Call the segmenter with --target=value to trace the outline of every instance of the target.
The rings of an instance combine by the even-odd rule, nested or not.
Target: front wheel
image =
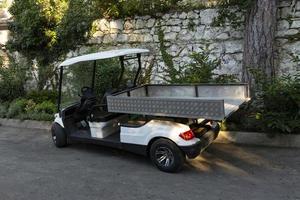
[[[57,123],[53,123],[51,129],[52,136],[52,140],[56,147],[60,148],[63,147],[67,146],[67,136],[64,130],[64,128]]]
[[[159,170],[166,172],[175,172],[180,171],[185,161],[185,156],[183,152],[178,148],[178,146],[171,141],[170,140],[161,138],[161,139],[156,140],[151,146],[150,151],[150,157],[152,162],[156,165]]]

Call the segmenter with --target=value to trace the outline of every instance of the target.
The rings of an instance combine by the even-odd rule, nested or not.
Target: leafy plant
[[[238,80],[235,75],[227,74],[223,74],[219,75],[214,73],[214,69],[215,70],[220,67],[221,61],[219,58],[211,58],[211,52],[208,48],[208,45],[199,52],[195,52],[191,53],[190,57],[192,61],[188,64],[183,67],[176,67],[173,61],[174,57],[178,56],[181,52],[174,56],[170,55],[167,51],[167,49],[165,45],[163,29],[162,31],[160,28],[158,33],[160,45],[160,50],[165,66],[163,70],[163,74],[164,74],[161,78],[168,83],[211,83],[215,82],[220,83],[224,83],[237,82]]]
[[[80,44],[84,44],[89,39],[89,33],[92,28],[92,23],[99,14],[93,11],[95,4],[94,0],[51,0],[53,1],[45,0],[15,0],[10,8],[10,12],[14,19],[9,25],[9,29],[12,37],[7,44],[8,49],[12,52],[17,51],[27,58],[29,60],[36,60],[38,69],[38,86],[39,90],[43,89],[49,79],[54,76],[53,69],[53,63],[63,57],[70,51],[76,49]]]
[[[227,126],[231,129],[235,129],[255,131],[261,131],[269,133],[271,136],[277,133],[294,134],[299,133],[300,119],[300,75],[296,74],[295,76],[289,75],[276,78],[273,80],[268,80],[259,72],[255,72],[255,79],[258,81],[260,90],[252,101],[230,117],[227,121]]]
[[[217,4],[218,8],[219,6],[218,12],[218,16],[213,19],[213,21],[212,25],[215,26],[225,26],[227,22],[234,28],[236,28],[240,27],[243,23],[244,22],[240,20],[242,19],[236,14],[238,12],[245,13],[245,12],[251,5],[253,1],[251,0],[219,0]],[[235,9],[237,10],[232,10]]]
[[[41,103],[36,105],[34,108],[34,112],[37,113],[44,113],[53,115],[56,111],[56,107],[55,104],[49,101],[45,101]]]
[[[3,101],[10,101],[17,98],[22,96],[25,94],[25,90],[24,86],[26,81],[27,81],[27,77],[26,73],[27,69],[26,66],[23,66],[19,64],[10,56],[9,57],[9,65],[7,66],[3,64],[2,59],[3,59],[1,56],[0,63],[0,100]]]
[[[47,101],[49,101],[53,103],[56,103],[57,101],[57,91],[49,90],[43,90],[41,91],[34,90],[27,92],[27,94],[25,96],[26,99],[30,99],[34,101],[34,102],[39,104],[40,103]]]
[[[19,119],[24,120],[29,120],[46,121],[52,121],[54,120],[54,116],[53,114],[41,113],[37,113],[33,112],[31,113],[23,113],[18,116]]]
[[[216,75],[213,71],[219,67],[220,65],[220,59],[216,58],[212,59],[208,56],[210,56],[209,51],[205,50],[197,53],[193,52],[190,56],[192,60],[192,62],[186,66],[186,68],[184,72],[184,79],[189,83],[205,83],[214,82],[214,76],[217,76]]]
[[[9,104],[6,102],[1,102],[0,107],[0,118],[5,118],[7,114]]]
[[[9,118],[15,117],[24,112],[26,107],[27,101],[26,99],[18,99],[14,101],[9,105],[7,116]]]

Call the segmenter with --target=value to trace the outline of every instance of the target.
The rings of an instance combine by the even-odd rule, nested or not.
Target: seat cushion
[[[105,122],[115,118],[121,115],[121,114],[116,113],[112,113],[104,111],[97,111],[92,113],[90,121],[93,122]]]

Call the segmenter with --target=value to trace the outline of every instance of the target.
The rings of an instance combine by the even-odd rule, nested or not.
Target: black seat
[[[80,103],[76,110],[74,114],[74,117],[75,121],[81,121],[86,119],[89,115],[91,112],[93,108],[96,103],[96,97],[93,92],[93,90],[89,87],[83,87],[81,90],[82,95],[81,98]]]

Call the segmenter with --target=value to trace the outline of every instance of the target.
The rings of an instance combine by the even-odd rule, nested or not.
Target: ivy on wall
[[[211,25],[216,26],[223,26],[227,23],[229,23],[233,28],[237,28],[241,26],[244,22],[242,21],[240,16],[236,13],[245,13],[246,9],[250,7],[253,2],[253,0],[220,0],[218,4],[217,3],[218,11],[218,16],[214,18],[213,24]],[[234,9],[231,8],[236,8]]]

